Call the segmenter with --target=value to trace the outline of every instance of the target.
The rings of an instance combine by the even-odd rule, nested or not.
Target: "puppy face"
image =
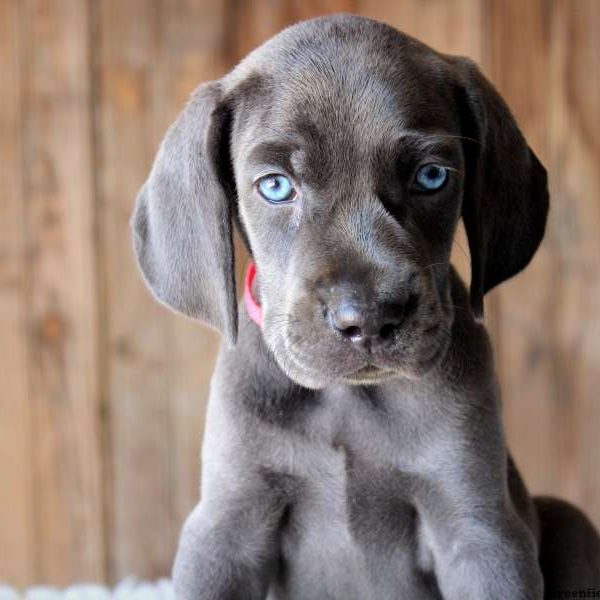
[[[238,111],[233,137],[234,167],[240,214],[258,271],[259,291],[264,318],[263,336],[281,368],[293,379],[308,387],[321,387],[336,381],[366,383],[400,375],[419,377],[436,364],[446,350],[453,313],[448,284],[448,260],[455,227],[459,217],[464,186],[464,163],[460,129],[451,91],[443,77],[435,77],[434,65],[423,68],[406,61],[399,68],[390,57],[374,67],[347,62],[348,47],[334,52],[310,55],[310,70],[302,64],[256,79],[254,95]]]
[[[133,221],[135,248],[143,274],[157,298],[175,309],[210,323],[234,342],[237,330],[231,223],[236,214],[258,270],[257,292],[264,315],[263,337],[280,367],[296,382],[315,389],[336,382],[365,384],[396,376],[421,377],[441,360],[449,343],[453,312],[449,282],[449,255],[457,221],[462,215],[468,235],[472,266],[471,307],[481,317],[483,293],[526,266],[543,237],[548,203],[545,171],[526,144],[505,104],[472,63],[440,54],[385,25],[361,18],[341,15],[303,23],[286,30],[254,52],[221,81],[202,85],[166,136],[150,176],[139,195]]]

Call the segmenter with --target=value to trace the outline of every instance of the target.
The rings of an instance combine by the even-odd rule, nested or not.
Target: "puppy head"
[[[264,317],[263,336],[279,365],[292,379],[308,387],[322,387],[334,382],[365,383],[399,375],[418,377],[436,365],[447,348],[453,313],[449,282],[449,255],[457,221],[462,215],[468,235],[472,263],[471,306],[476,316],[482,316],[484,293],[528,265],[543,236],[548,205],[545,171],[527,145],[504,102],[470,61],[440,54],[385,25],[357,17],[339,16],[308,21],[286,30],[255,51],[222,80],[201,86],[165,137],[151,173],[139,196],[132,221],[136,253],[144,276],[157,298],[171,307],[219,328],[232,343],[236,339],[237,319],[233,264],[232,221],[236,215],[258,270],[258,291]]]

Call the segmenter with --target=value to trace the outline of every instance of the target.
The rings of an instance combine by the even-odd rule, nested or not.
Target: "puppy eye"
[[[423,191],[437,191],[443,186],[447,178],[447,169],[443,166],[432,163],[423,166],[417,171],[416,178],[417,186]]]
[[[256,184],[258,191],[263,198],[272,203],[282,203],[292,200],[296,193],[294,186],[286,176],[279,174],[270,174],[259,179]]]

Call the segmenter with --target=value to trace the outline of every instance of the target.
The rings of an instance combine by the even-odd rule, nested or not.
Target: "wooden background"
[[[151,300],[136,271],[130,247],[128,220],[135,194],[145,178],[161,136],[197,83],[224,73],[249,50],[289,23],[318,14],[348,10],[384,20],[445,51],[474,57],[508,100],[532,146],[549,168],[553,207],[546,239],[530,269],[487,299],[487,321],[493,334],[505,402],[505,419],[510,444],[532,491],[559,494],[580,504],[600,526],[600,0],[387,0],[291,1],[196,0],[0,0],[0,580],[19,586],[35,582],[114,581],[127,574],[153,578],[169,572],[180,525],[197,498],[199,446],[208,384],[218,340],[214,334],[164,310]]]

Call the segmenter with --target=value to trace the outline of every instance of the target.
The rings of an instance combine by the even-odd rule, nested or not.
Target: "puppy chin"
[[[306,368],[296,363],[293,358],[284,358],[280,357],[274,353],[275,360],[279,367],[294,383],[311,390],[318,390],[326,388],[337,382],[335,377],[328,377],[326,373],[320,372]]]
[[[297,384],[303,387],[314,390],[324,389],[335,384],[344,383],[351,383],[345,379],[348,374],[359,373],[362,369],[357,369],[358,365],[345,371],[332,371],[326,368],[321,362],[313,365],[308,358],[305,362],[302,357],[291,351],[283,345],[285,350],[275,351],[271,346],[271,350],[276,363],[285,374],[288,377]],[[274,346],[281,348],[281,345],[277,344]],[[368,382],[377,383],[373,380]],[[364,382],[357,381],[356,384]]]
[[[393,379],[402,379],[417,380],[424,377],[435,369],[441,362],[447,348],[440,348],[433,356],[410,364],[404,364],[392,367],[364,367],[350,372],[334,373],[328,373],[323,369],[309,368],[300,364],[292,356],[282,357],[274,355],[275,360],[282,371],[293,381],[300,386],[314,390],[324,389],[335,384],[342,384],[359,386],[372,385],[377,385]]]

